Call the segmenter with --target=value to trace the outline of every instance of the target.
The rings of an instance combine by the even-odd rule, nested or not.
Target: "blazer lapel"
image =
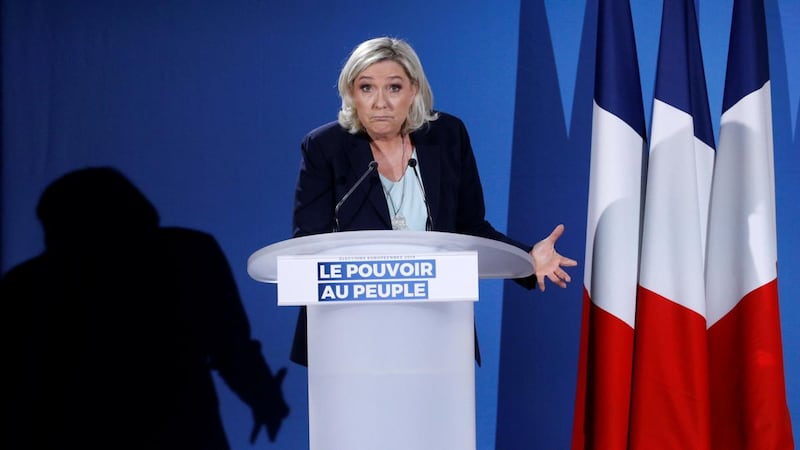
[[[369,144],[368,138],[363,134],[351,135],[350,146],[346,152],[352,168],[348,177],[347,184],[348,188],[354,185],[367,169],[370,162],[374,160]],[[364,181],[362,186],[358,190],[364,189],[368,196],[370,204],[375,208],[382,220],[384,227],[391,230],[391,223],[385,197],[378,177],[377,167]]]
[[[420,133],[416,132],[412,134],[421,137],[418,139],[414,139],[414,144],[416,149],[420,175],[424,187],[426,200],[430,209],[434,228],[436,231],[436,219],[439,214],[441,182],[437,174],[440,174],[441,156],[441,152],[438,145],[426,143],[424,138],[422,138]]]

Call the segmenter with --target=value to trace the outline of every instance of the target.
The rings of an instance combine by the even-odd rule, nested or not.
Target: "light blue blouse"
[[[399,181],[394,182],[380,174],[380,177],[393,225],[404,220],[408,230],[419,231],[425,231],[426,227],[427,215],[421,178],[418,178],[411,167],[407,167],[405,173]],[[416,159],[416,150],[412,150],[412,158]],[[417,159],[417,171],[419,171],[419,163]]]

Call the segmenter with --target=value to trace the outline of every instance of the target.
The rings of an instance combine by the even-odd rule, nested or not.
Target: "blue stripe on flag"
[[[745,96],[761,88],[769,79],[769,70],[767,40],[766,23],[764,5],[761,0],[743,0],[734,2],[731,29],[736,31],[731,33],[728,56],[722,111],[726,111]]]
[[[642,137],[646,139],[646,132],[638,61],[629,0],[609,0],[599,2],[598,13],[597,50],[595,86],[595,100],[600,107],[618,117],[629,125]],[[620,24],[629,24],[629,26],[620,26]]]
[[[715,148],[710,112],[708,104],[702,54],[700,46],[696,16],[693,0],[665,0],[664,2],[655,92],[655,98],[693,116],[695,136],[710,147]]]

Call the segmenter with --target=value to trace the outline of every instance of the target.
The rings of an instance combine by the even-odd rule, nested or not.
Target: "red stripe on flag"
[[[788,450],[794,448],[790,418],[785,396],[784,369],[780,325],[777,279],[745,296],[733,309],[709,329],[710,362],[712,410],[712,424],[714,448],[722,450]]]
[[[572,450],[597,449],[623,449],[627,446],[630,390],[634,331],[628,324],[592,303],[588,293],[584,287],[580,350],[578,368],[578,377]]]
[[[695,312],[640,286],[637,307],[631,414],[630,450],[709,450],[710,444],[707,351],[706,323],[704,317]]]

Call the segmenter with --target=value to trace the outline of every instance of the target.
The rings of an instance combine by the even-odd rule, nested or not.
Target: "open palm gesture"
[[[573,267],[577,265],[577,261],[559,254],[555,248],[555,244],[564,231],[564,224],[559,224],[550,234],[549,236],[535,244],[530,253],[533,261],[534,271],[540,291],[545,291],[545,277],[554,283],[564,289],[571,278],[563,267]]]

